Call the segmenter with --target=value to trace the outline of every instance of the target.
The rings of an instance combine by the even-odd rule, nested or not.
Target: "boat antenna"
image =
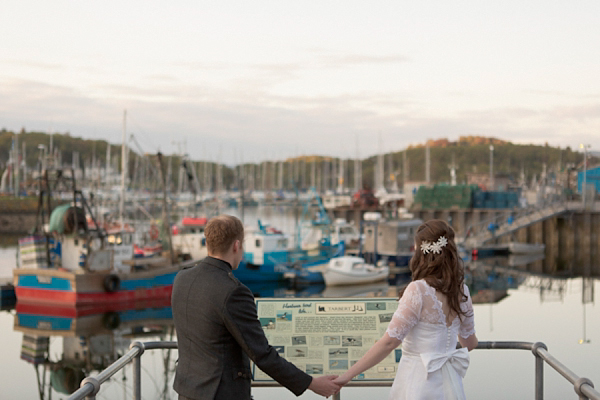
[[[122,233],[124,230],[124,207],[125,185],[127,165],[127,156],[126,133],[126,110],[124,110],[123,120],[123,124],[121,160],[121,183],[120,200],[119,215],[121,231]]]

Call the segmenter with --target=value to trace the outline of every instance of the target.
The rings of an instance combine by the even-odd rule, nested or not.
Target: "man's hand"
[[[345,386],[349,381],[351,379],[345,379],[342,375],[334,380],[334,383],[338,384],[341,387]]]
[[[327,398],[332,395],[338,393],[341,388],[342,387],[333,382],[333,380],[339,377],[336,375],[327,375],[322,377],[313,378],[311,383],[308,388],[314,392]]]

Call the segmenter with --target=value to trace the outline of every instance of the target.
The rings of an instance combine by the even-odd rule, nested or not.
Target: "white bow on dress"
[[[469,364],[470,358],[466,347],[460,349],[456,349],[446,353],[421,353],[421,359],[428,373],[431,373],[441,369],[444,380],[444,388],[445,398],[449,400],[454,399],[460,400],[464,399],[464,393],[461,380],[465,375]]]

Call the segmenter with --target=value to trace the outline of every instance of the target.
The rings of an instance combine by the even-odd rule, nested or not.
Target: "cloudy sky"
[[[362,158],[383,151],[396,151],[425,140],[473,135],[491,136],[515,142],[577,147],[581,142],[600,150],[600,1],[506,0],[501,2],[473,1],[328,1],[146,1],[49,1],[1,0],[0,5],[0,128],[66,132],[87,138],[101,138],[120,144],[125,108],[127,112],[127,132],[135,135],[145,152],[186,150],[194,159],[211,159],[229,163],[283,158],[303,154],[320,154]]]

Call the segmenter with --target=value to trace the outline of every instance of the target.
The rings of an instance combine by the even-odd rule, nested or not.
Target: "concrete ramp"
[[[514,216],[508,217],[504,217],[483,222],[475,226],[469,228],[467,237],[462,241],[462,245],[468,249],[476,248],[490,241],[506,235],[511,234],[523,228],[564,213],[569,209],[566,203],[552,203],[544,208],[532,209],[526,211],[516,212]]]

